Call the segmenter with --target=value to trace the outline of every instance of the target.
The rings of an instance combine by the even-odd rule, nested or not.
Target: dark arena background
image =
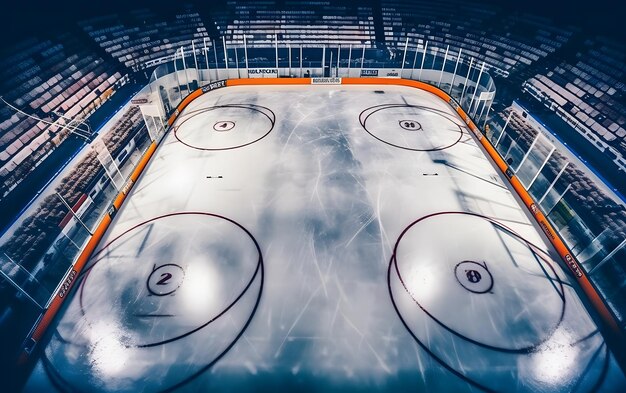
[[[65,0],[3,3],[0,44],[0,392],[266,392],[626,392],[626,37],[621,6],[615,2],[352,0],[327,1],[241,0],[170,2],[112,0],[98,3]]]

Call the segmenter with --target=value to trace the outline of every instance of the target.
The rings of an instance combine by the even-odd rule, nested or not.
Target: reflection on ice
[[[205,319],[216,315],[208,315],[207,310],[212,310],[208,313],[222,311],[217,309],[220,305],[224,306],[224,301],[219,298],[222,291],[219,279],[219,272],[215,271],[215,267],[200,257],[190,261],[186,269],[186,275],[177,295],[180,296],[180,306],[183,312],[183,316],[190,316],[192,320]]]
[[[89,355],[91,359],[91,363],[95,372],[102,378],[106,378],[115,377],[128,366],[127,361],[129,357],[129,352],[127,347],[128,343],[124,343],[123,332],[115,322],[108,320],[97,320],[91,327],[89,337],[92,343]]]
[[[557,386],[562,383],[570,380],[575,377],[576,367],[575,367],[580,349],[579,345],[575,345],[576,337],[571,335],[566,329],[558,329],[549,341],[545,342],[538,348],[536,352],[530,355],[532,364],[533,375],[535,379],[543,385]]]
[[[401,270],[402,278],[407,289],[414,299],[418,299],[426,304],[431,304],[437,300],[440,299],[445,288],[442,288],[441,272],[442,268],[440,264],[429,263],[428,261],[412,261],[406,266],[413,266],[407,268],[407,271]]]
[[[160,180],[167,183],[167,188],[171,191],[184,196],[192,187],[197,180],[197,176],[193,172],[189,170],[189,166],[183,161],[179,161],[170,163],[172,167],[166,178]]]

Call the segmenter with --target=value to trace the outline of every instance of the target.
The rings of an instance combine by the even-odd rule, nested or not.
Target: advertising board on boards
[[[486,101],[493,100],[495,96],[495,91],[491,91],[493,92],[481,92],[478,99],[480,101]]]
[[[383,77],[392,78],[398,78],[402,75],[400,75],[400,71],[396,69],[384,69],[381,76]]]
[[[147,104],[148,102],[148,98],[146,97],[143,97],[139,98],[135,98],[131,100],[131,104],[136,105],[143,104]]]
[[[381,68],[383,69],[363,69],[359,72],[361,77],[376,77],[397,78],[401,78],[401,71],[396,69],[387,69]]]
[[[278,76],[278,70],[275,68],[252,68],[248,69],[248,77],[251,78],[264,78],[269,77],[273,78]]]
[[[378,69],[362,69],[360,72],[360,76],[363,77],[378,77]]]
[[[220,80],[208,84],[202,87],[202,92],[205,93],[209,92],[216,89],[226,87],[226,80]]]
[[[337,85],[342,83],[342,78],[332,77],[320,77],[316,78],[311,78],[311,84],[314,85]]]

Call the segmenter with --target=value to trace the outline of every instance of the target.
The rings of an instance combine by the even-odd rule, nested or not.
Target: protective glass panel
[[[518,177],[526,189],[530,187],[538,175],[540,170],[545,166],[546,161],[553,152],[554,150],[554,145],[544,137],[540,135],[533,145],[532,144],[530,150],[526,152],[525,159],[518,169],[516,170]]]

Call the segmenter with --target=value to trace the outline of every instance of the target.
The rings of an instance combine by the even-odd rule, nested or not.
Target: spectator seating
[[[5,101],[33,117],[26,116],[5,104],[0,103],[0,196],[4,196],[20,183],[26,175],[40,165],[44,158],[69,135],[67,119],[84,119],[105,101],[125,79],[119,68],[104,61],[100,56],[83,45],[69,33],[53,39],[47,40],[30,39],[20,43],[11,51],[12,55],[0,60],[0,90]]]
[[[224,30],[227,44],[243,45],[243,38],[245,34],[249,47],[270,47],[274,45],[276,34],[281,45],[301,45],[305,47],[319,47],[323,45],[354,45],[370,47],[375,46],[375,36],[374,19],[371,7],[355,5],[351,2],[326,2],[312,1],[305,3],[294,1],[271,1],[249,0],[247,1],[231,1],[227,3],[230,10]],[[224,13],[217,15],[223,24]]]
[[[500,76],[507,77],[513,72],[532,64],[554,52],[567,42],[572,35],[573,31],[552,26],[549,20],[528,15],[509,15],[497,7],[450,0],[439,2],[416,2],[409,0],[381,0],[383,16],[383,28],[387,45],[396,47],[404,44],[407,36],[411,48],[422,48],[428,40],[431,53],[444,51],[449,44],[451,52],[458,53],[461,48],[467,63],[470,57],[480,58],[486,62],[487,69]]]
[[[192,41],[197,48],[202,47],[204,39],[208,37],[207,30],[198,12],[193,10],[190,6],[186,6],[183,10],[175,14],[173,19],[167,20],[147,9],[136,10],[123,17],[116,15],[103,16],[87,20],[79,23],[81,27],[99,46],[125,66],[135,71],[141,70],[159,63],[161,59],[168,61],[181,46],[190,46]]]
[[[30,39],[16,45],[2,61],[0,88],[5,99],[27,112],[48,120],[40,122],[0,105],[0,195],[6,195],[68,135],[62,120],[51,126],[60,113],[70,118],[85,117],[107,97],[115,86],[123,82],[127,71],[140,71],[170,59],[181,45],[188,49],[192,41],[198,50],[210,38],[220,40],[220,36],[209,37],[208,26],[212,32],[225,36],[226,45],[242,45],[245,34],[249,47],[267,48],[273,46],[276,34],[281,46],[359,45],[376,48],[376,34],[384,40],[383,44],[393,49],[402,48],[408,36],[410,49],[422,48],[428,40],[429,51],[441,54],[449,46],[452,56],[462,50],[465,63],[471,57],[486,61],[487,70],[502,77],[531,72],[558,58],[558,52],[577,33],[575,29],[554,26],[549,20],[528,15],[509,14],[499,6],[456,0],[437,2],[406,0],[367,0],[360,4],[341,0],[332,3],[312,0],[307,4],[290,0],[224,0],[219,7],[211,7],[204,18],[189,4],[168,16],[161,16],[148,8],[90,19],[78,23],[85,36],[80,38],[67,34],[48,40]],[[602,39],[586,41],[574,61],[555,62],[551,71],[537,74],[524,83],[525,90],[542,100],[549,100],[555,111],[578,129],[584,128],[588,139],[604,150],[610,149],[626,169],[626,126],[625,85],[626,63],[624,46]]]
[[[596,236],[607,229],[614,242],[620,242],[626,235],[623,230],[626,226],[626,211],[596,186],[594,182],[574,163],[570,163],[562,175],[560,183],[571,185],[570,189],[564,197],[570,206]],[[503,123],[512,112],[506,133],[512,137],[517,145],[524,151],[528,151],[538,132],[523,119],[517,112],[507,109],[499,114]],[[541,172],[550,182],[554,180],[567,160],[557,149]],[[541,189],[535,196],[539,200],[545,190]],[[531,194],[536,190],[530,188]]]
[[[626,86],[624,82],[626,78],[626,47],[607,38],[599,38],[585,41],[584,45],[577,54],[573,62],[564,61],[546,73],[539,73],[525,82],[523,86],[524,90],[543,102],[582,133],[602,151],[611,150],[614,155],[622,156],[622,166],[626,169],[626,163],[623,159],[626,155]]]
[[[16,230],[9,241],[0,247],[0,251],[11,257],[15,261],[19,261],[21,265],[31,272],[48,251],[54,239],[59,235],[68,216],[68,210],[54,193],[47,196],[39,207]],[[71,207],[82,201],[87,194],[94,200],[93,187],[104,176],[104,171],[94,151],[89,151],[60,182],[55,191],[60,194]],[[131,140],[135,138],[136,144],[140,138],[147,138],[147,132],[139,133],[143,125],[143,120],[140,110],[137,106],[131,106],[111,128],[110,132],[103,136],[103,141],[113,157],[119,157]],[[52,282],[59,282],[57,276]]]

